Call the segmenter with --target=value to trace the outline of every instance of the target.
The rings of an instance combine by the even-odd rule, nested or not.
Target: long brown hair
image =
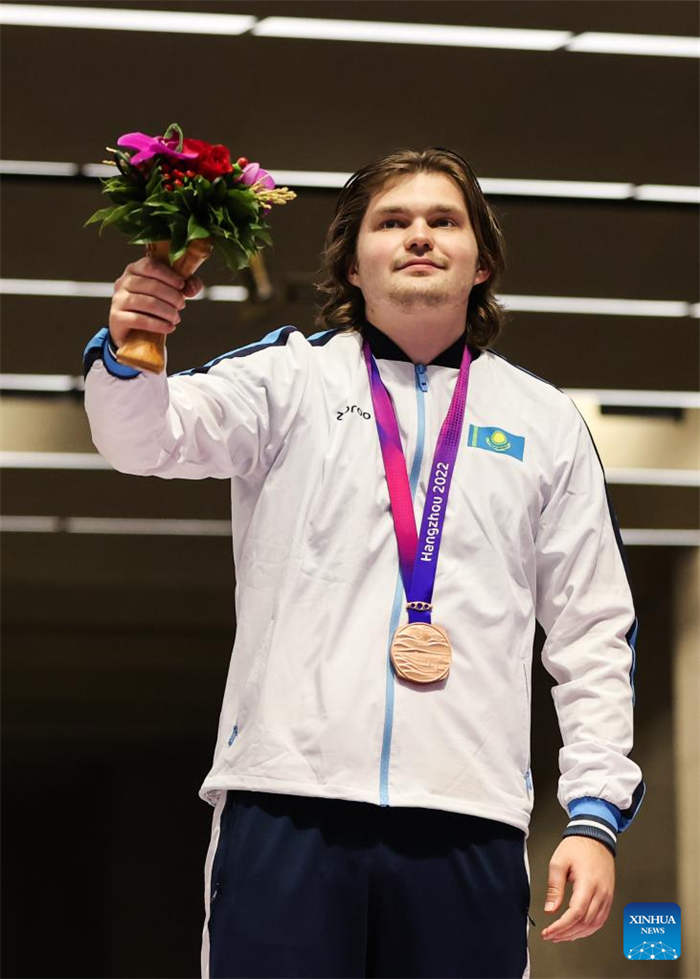
[[[488,269],[490,277],[472,287],[468,301],[466,329],[468,341],[482,350],[495,340],[506,322],[506,311],[496,298],[495,289],[505,269],[505,244],[499,223],[484,196],[471,165],[458,154],[441,147],[430,147],[421,151],[406,149],[398,150],[362,168],[352,175],[341,190],[333,218],[327,231],[315,288],[326,297],[317,310],[314,322],[320,330],[334,327],[362,329],[365,318],[364,298],[360,289],[350,284],[347,275],[355,254],[359,229],[370,200],[391,178],[422,172],[442,172],[453,178],[462,191],[478,247],[479,266]]]

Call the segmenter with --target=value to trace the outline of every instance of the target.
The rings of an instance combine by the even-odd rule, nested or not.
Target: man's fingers
[[[185,292],[185,279],[164,263],[146,256],[126,266],[123,274],[116,282],[110,311],[109,326],[114,341],[121,346],[129,332],[134,329],[166,334],[170,334],[181,321],[180,312],[186,305]]]
[[[155,296],[171,305],[176,309],[184,309],[185,303],[183,291],[155,278],[130,274],[124,278],[119,292],[131,294]]]
[[[146,256],[126,266],[125,273],[129,273],[146,276],[157,279],[169,285],[178,290],[182,290],[185,284],[185,279],[181,276],[171,267],[163,262],[162,262]]]
[[[164,299],[152,294],[135,292],[124,290],[116,297],[116,304],[119,309],[127,311],[134,311],[157,316],[176,324],[180,321],[179,309],[184,308],[185,300],[178,294],[178,301],[176,305],[168,299]],[[170,290],[171,297],[175,296],[174,291]]]
[[[203,283],[202,279],[196,276],[192,276],[186,281],[183,293],[187,298],[192,298],[198,294],[203,288]]]
[[[552,860],[549,865],[548,882],[547,890],[544,908],[545,911],[555,911],[561,903],[564,893],[567,875],[567,867],[563,864]]]
[[[122,311],[114,317],[114,323],[109,326],[117,343],[121,345],[127,333],[135,329],[158,333],[169,334],[175,331],[177,325],[153,316],[147,316],[139,312]],[[115,329],[111,330],[113,325]]]
[[[561,938],[564,933],[572,926],[576,926],[584,919],[585,913],[584,908],[572,904],[562,916],[546,928],[543,932],[543,937],[552,938]]]
[[[588,909],[580,920],[559,932],[549,936],[554,941],[572,941],[592,934],[600,928],[606,919],[607,915],[602,913],[605,909],[604,902],[600,899],[592,898]],[[563,921],[564,916],[559,920]],[[558,925],[558,921],[553,924]]]

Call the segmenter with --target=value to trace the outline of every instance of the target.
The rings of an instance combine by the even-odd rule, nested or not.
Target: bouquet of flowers
[[[121,149],[106,147],[115,159],[102,161],[118,167],[119,174],[101,181],[112,205],[94,212],[82,226],[101,221],[100,234],[105,227],[112,226],[129,235],[129,244],[145,245],[149,255],[169,264],[185,278],[189,278],[214,250],[230,270],[237,271],[248,266],[262,247],[271,243],[266,216],[274,204],[284,204],[297,196],[286,187],[278,188],[270,174],[257,163],[240,156],[233,164],[227,146],[184,137],[179,125],[173,122],[162,136],[152,136],[139,132],[124,134],[116,142]],[[163,367],[164,336],[146,331],[134,331],[117,352],[117,359],[132,366],[158,371]],[[130,350],[132,339],[138,346],[138,351]]]

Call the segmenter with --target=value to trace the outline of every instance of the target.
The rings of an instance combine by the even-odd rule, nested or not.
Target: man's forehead
[[[412,210],[411,196],[407,191],[406,184],[417,177],[427,177],[432,185],[422,196],[421,205],[432,211],[443,212],[458,210],[467,211],[462,190],[453,178],[446,174],[429,171],[403,175],[391,178],[371,195],[366,213],[380,214]]]

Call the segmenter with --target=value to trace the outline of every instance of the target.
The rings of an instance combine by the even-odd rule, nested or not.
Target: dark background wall
[[[4,708],[3,868],[4,968],[6,976],[196,976],[202,915],[202,871],[211,813],[195,794],[209,766],[234,629],[232,555],[227,537],[4,532],[2,536]],[[99,162],[122,131],[161,132],[175,119],[189,135],[224,144],[269,168],[350,171],[397,146],[447,145],[468,158],[480,176],[693,185],[698,182],[698,99],[696,59],[142,33],[122,31],[5,27],[2,32],[2,159]],[[638,652],[635,757],[645,773],[649,794],[631,830],[620,840],[616,901],[606,928],[585,942],[550,946],[540,941],[547,864],[567,817],[556,801],[558,733],[546,672],[537,665],[533,693],[533,764],[536,804],[529,844],[533,889],[532,974],[555,976],[679,975],[679,963],[628,963],[621,956],[622,907],[629,900],[677,900],[672,673],[674,579],[682,547],[630,547],[627,552],[641,626]],[[504,294],[698,301],[698,207],[679,204],[493,196],[489,197],[504,226],[509,262]],[[698,383],[697,319],[514,313],[496,349],[561,387],[693,391]],[[169,346],[169,371],[190,367],[289,322],[314,333],[314,273],[337,191],[297,188],[298,200],[273,212],[274,247],[264,254],[275,292],[267,303],[192,302]],[[112,281],[142,253],[115,234],[81,226],[103,202],[97,180],[10,176],[2,181],[2,277]],[[696,35],[699,9],[691,2],[300,2],[154,2],[148,8],[496,26]],[[3,515],[226,519],[230,512],[226,482],[159,481],[103,471],[6,468],[1,476]],[[79,374],[82,348],[107,319],[110,300],[2,295],[2,372]],[[92,448],[80,396],[5,396],[2,449],[88,452]],[[697,529],[698,489],[633,483],[609,487],[622,528]],[[206,285],[240,283],[213,260],[202,270]],[[638,466],[661,464],[645,454],[642,438]],[[138,9],[142,3],[93,4]]]

